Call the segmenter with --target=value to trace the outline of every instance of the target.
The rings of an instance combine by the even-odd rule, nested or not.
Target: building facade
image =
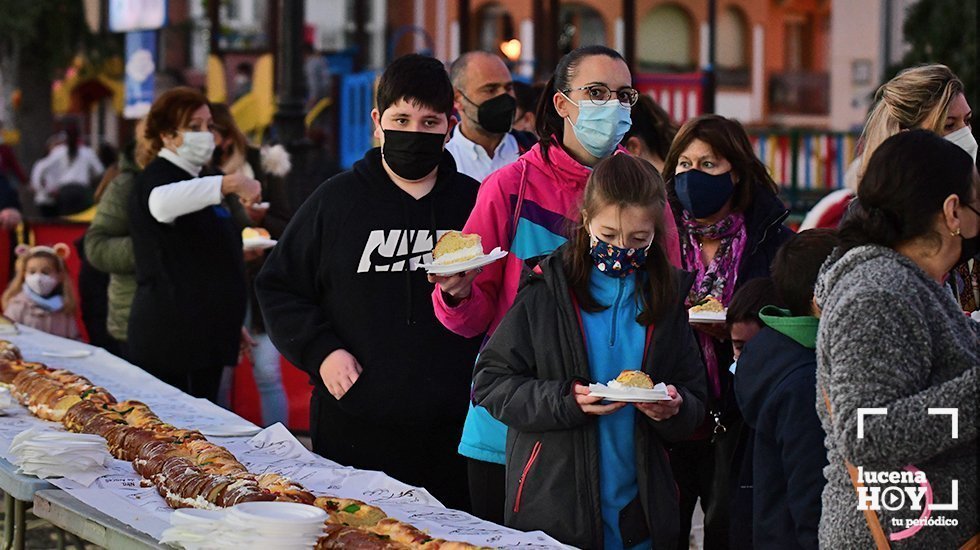
[[[862,123],[871,96],[888,62],[900,57],[902,47],[901,30],[905,8],[912,0],[716,0],[716,111],[750,125],[803,126],[836,130],[851,130]],[[635,78],[660,78],[664,75],[695,75],[708,66],[708,0],[585,0],[550,2],[532,0],[387,0],[387,22],[390,29],[409,28],[413,31],[394,36],[398,43],[389,45],[389,52],[426,51],[447,61],[457,57],[462,49],[481,49],[500,52],[501,44],[517,39],[522,47],[513,62],[515,72],[527,78],[539,77],[549,69],[537,62],[535,41],[554,35],[559,55],[584,44],[602,44],[626,53],[627,21],[634,21],[633,69]],[[559,4],[558,18],[540,18],[541,5]],[[672,109],[668,99],[667,111],[686,119],[687,110]],[[460,5],[469,7],[469,17],[461,17]],[[546,27],[557,21],[557,28],[552,35]],[[653,94],[658,101],[670,96]],[[624,11],[632,6],[632,19]]]

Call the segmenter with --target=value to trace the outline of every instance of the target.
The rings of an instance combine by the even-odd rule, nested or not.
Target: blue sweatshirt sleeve
[[[330,214],[325,207],[324,184],[299,209],[267,259],[255,283],[256,291],[268,333],[275,346],[289,361],[315,378],[319,377],[319,365],[333,351],[344,348],[344,344],[336,334],[321,302],[325,286],[329,284],[329,271],[321,269],[322,261],[329,252],[330,234]]]

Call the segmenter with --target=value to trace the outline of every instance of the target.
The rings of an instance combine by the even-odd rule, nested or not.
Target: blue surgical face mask
[[[722,209],[734,193],[734,184],[730,172],[714,175],[693,169],[685,172],[675,175],[674,180],[675,192],[683,208],[695,218],[700,219],[708,218]]]
[[[590,254],[594,263],[599,271],[608,276],[618,278],[626,277],[645,265],[647,252],[652,243],[644,248],[622,248],[600,240],[590,235],[591,248]]]
[[[611,99],[602,104],[596,104],[589,101],[574,102],[565,93],[560,92],[570,102],[580,108],[577,122],[572,123],[574,134],[586,151],[596,158],[604,158],[613,153],[631,126],[631,109],[615,99]]]

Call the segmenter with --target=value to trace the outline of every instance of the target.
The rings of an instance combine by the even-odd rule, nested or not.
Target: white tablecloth
[[[226,447],[253,473],[276,472],[296,480],[315,493],[358,499],[383,508],[388,515],[425,530],[433,537],[501,548],[562,548],[561,544],[541,532],[525,533],[486,522],[463,512],[445,508],[425,490],[404,484],[382,473],[344,467],[310,452],[279,423],[252,437],[208,438]],[[100,348],[54,336],[21,326],[20,334],[0,336],[17,344],[26,360],[42,362],[53,368],[65,368],[89,378],[93,383],[105,387],[119,400],[134,399],[144,402],[165,421],[180,427],[203,430],[231,426],[251,425],[248,421],[203,399],[194,398],[158,380],[140,369]],[[139,477],[128,462],[113,460],[109,467],[111,472],[87,487],[66,479],[52,479],[52,483],[89,505],[157,539],[168,526],[172,511],[152,487],[141,487]],[[60,425],[33,417],[24,407],[15,407],[8,416],[0,418],[0,456],[6,457],[10,442],[21,431],[35,426],[50,430],[62,430]],[[91,355],[79,358],[48,357],[44,353],[69,354],[81,350],[91,351]]]

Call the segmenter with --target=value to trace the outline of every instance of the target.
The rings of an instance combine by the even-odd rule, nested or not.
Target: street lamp
[[[305,3],[298,0],[282,1],[278,15],[278,41],[276,53],[277,85],[277,110],[273,121],[274,133],[280,143],[284,145],[290,154],[293,168],[287,177],[287,186],[291,203],[295,205],[301,204],[312,190],[309,176],[314,168],[311,164],[311,142],[306,138],[305,111],[307,88],[303,65],[302,40],[305,18]]]
[[[515,63],[520,59],[522,50],[522,44],[520,40],[515,38],[505,41],[500,44],[500,50],[503,54],[511,63]]]
[[[707,0],[708,14],[708,40],[707,65],[704,69],[704,89],[703,94],[704,98],[703,103],[705,113],[714,113],[716,104],[716,90],[717,86],[716,75],[716,47],[717,27],[716,14],[717,4],[716,0]]]

